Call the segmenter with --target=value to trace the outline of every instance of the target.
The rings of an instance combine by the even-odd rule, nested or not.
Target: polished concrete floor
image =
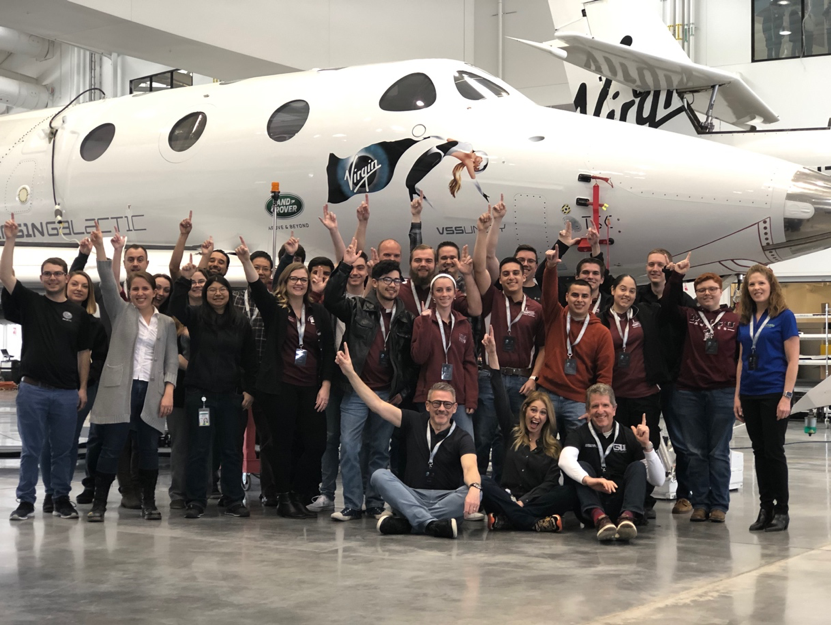
[[[359,623],[487,623],[792,624],[831,624],[831,489],[826,429],[809,440],[794,421],[788,436],[792,494],[790,531],[780,534],[751,534],[746,530],[757,514],[751,453],[746,449],[743,491],[734,492],[726,525],[688,523],[688,516],[671,516],[669,502],[658,503],[658,518],[631,544],[597,544],[593,532],[573,527],[562,534],[488,533],[481,524],[467,523],[457,541],[415,536],[380,536],[370,520],[335,524],[327,516],[311,521],[286,521],[254,504],[252,519],[223,518],[213,504],[201,520],[187,520],[169,511],[163,483],[158,492],[164,518],[159,524],[142,521],[136,512],[115,508],[115,493],[104,524],[63,520],[37,512],[36,519],[23,522],[0,521],[0,623],[86,624],[137,623]],[[16,462],[0,460],[0,509],[5,516],[15,507]],[[733,441],[738,449],[749,444],[740,427]]]

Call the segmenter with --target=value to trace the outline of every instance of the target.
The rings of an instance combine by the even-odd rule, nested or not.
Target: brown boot
[[[704,509],[700,508],[696,508],[693,512],[690,519],[691,522],[704,522],[708,520],[708,512]]]
[[[692,510],[692,506],[690,502],[686,498],[682,498],[677,500],[672,509],[672,514],[684,514],[689,512]]]

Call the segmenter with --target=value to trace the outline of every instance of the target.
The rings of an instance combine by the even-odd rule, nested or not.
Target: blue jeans
[[[325,411],[327,423],[327,430],[326,447],[321,462],[321,480],[320,493],[330,500],[334,501],[338,473],[340,464],[339,449],[341,442],[341,404],[343,397],[343,391],[338,388],[332,388],[330,395],[330,400]]]
[[[584,402],[579,402],[559,396],[548,390],[543,387],[538,386],[538,390],[547,392],[553,405],[557,424],[558,434],[560,441],[564,444],[568,433],[582,425],[586,421],[579,418],[586,413],[586,407]]]
[[[97,435],[100,440],[101,450],[99,454],[95,470],[103,474],[117,474],[119,459],[127,443],[131,430],[135,433],[139,455],[139,470],[157,471],[159,466],[158,453],[158,447],[160,432],[143,420],[141,416],[148,386],[146,381],[133,380],[131,392],[131,407],[130,422],[111,424],[96,424]]]
[[[70,474],[70,483],[77,464],[79,438],[84,424],[94,402],[97,391],[98,384],[96,383],[87,388],[87,402],[83,408],[77,412],[77,420],[75,436],[69,458]],[[46,495],[53,495],[51,475],[51,446],[48,435],[44,442],[40,466],[41,476],[45,489]]]
[[[208,486],[205,476],[210,474],[212,443],[215,434],[216,442],[219,448],[219,459],[221,467],[221,491],[227,501],[228,506],[243,502],[245,496],[242,486],[243,441],[245,428],[247,424],[247,412],[243,412],[241,395],[234,393],[212,393],[192,388],[187,388],[185,405],[188,422],[188,460],[186,480],[187,501],[198,505],[203,509],[207,506]],[[202,407],[202,396],[206,397],[206,405],[210,410],[210,426],[199,426],[198,410]]]
[[[527,398],[519,392],[522,387],[527,381],[527,378],[520,376],[503,376],[503,385],[507,393],[510,407],[514,416],[518,416],[522,405]]]
[[[675,389],[674,408],[681,425],[683,435],[689,450],[689,462],[688,477],[691,494],[690,501],[694,508],[727,512],[729,505],[729,485],[731,472],[729,443],[732,437],[734,418],[733,407],[734,387],[707,391],[688,391]]]
[[[388,469],[390,442],[394,427],[393,425],[368,409],[366,405],[355,392],[351,391],[344,395],[341,404],[340,431],[340,459],[345,507],[360,511],[364,497],[364,488],[361,467],[361,452],[365,427],[368,420],[367,438],[369,475],[380,469]],[[384,508],[384,499],[369,482],[366,492],[366,508]],[[389,389],[375,392],[384,402],[389,400]]]
[[[474,426],[478,469],[481,475],[486,475],[492,452],[493,479],[500,482],[504,457],[504,444],[496,413],[490,375],[490,371],[480,370],[478,379],[479,385],[479,396],[477,409],[475,415]]]
[[[36,487],[38,480],[38,468],[41,458],[44,442],[48,436],[51,447],[51,480],[55,497],[69,496],[72,469],[70,459],[77,423],[78,391],[71,389],[60,389],[37,387],[21,381],[16,400],[18,430],[21,440],[20,473],[16,496],[21,502],[35,503],[36,499]]]
[[[464,516],[464,504],[468,491],[468,487],[463,485],[455,490],[427,490],[413,489],[407,486],[388,470],[382,469],[373,473],[370,482],[375,487],[396,513],[406,518],[411,523],[413,533],[424,533],[426,526],[433,521],[455,518],[460,526]]]
[[[661,387],[661,405],[663,417],[676,458],[675,462],[677,486],[676,499],[690,499],[690,489],[688,483],[689,451],[685,442],[680,421],[674,409],[675,383],[670,383]]]
[[[456,411],[452,417],[459,428],[469,433],[472,439],[476,440],[474,432],[472,416],[467,414],[465,406],[461,405],[458,405]],[[418,405],[422,411],[427,412],[426,403]]]

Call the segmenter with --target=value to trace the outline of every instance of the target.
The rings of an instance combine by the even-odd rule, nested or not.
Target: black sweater
[[[185,377],[185,387],[196,388],[213,393],[233,393],[243,391],[253,394],[258,368],[256,348],[250,323],[242,316],[237,315],[237,322],[217,330],[207,326],[203,323],[201,307],[187,305],[187,294],[191,287],[191,280],[181,276],[175,283],[170,298],[169,314],[175,317],[188,328],[190,339],[190,357]],[[233,311],[233,305],[229,302],[228,310]]]
[[[526,504],[559,487],[560,475],[558,460],[544,453],[542,447],[538,446],[533,450],[527,445],[522,445],[518,449],[514,448],[514,428],[517,424],[517,418],[512,413],[500,371],[491,369],[491,382],[493,389],[496,412],[505,443],[505,453],[502,476],[500,486],[509,490],[516,499]]]
[[[669,332],[670,320],[663,312],[660,305],[643,302],[632,306],[634,316],[640,323],[644,333],[643,351],[646,382],[651,385],[660,385],[671,381],[664,353],[664,344],[665,338]],[[611,303],[599,312],[598,316],[603,324],[608,328],[612,327],[609,315],[611,308]]]

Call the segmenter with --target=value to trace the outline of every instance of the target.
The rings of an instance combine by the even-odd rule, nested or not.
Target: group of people
[[[677,498],[672,513],[691,513],[690,521],[724,523],[729,507],[730,443],[735,418],[746,423],[753,447],[760,499],[760,514],[750,530],[781,531],[788,528],[788,481],[784,442],[797,368],[799,342],[795,319],[770,268],[755,264],[744,276],[736,309],[722,303],[722,278],[709,272],[694,279],[695,300],[683,291],[691,255],[676,263],[668,251],[654,248],[646,257],[646,285],[629,275],[609,275],[595,229],[585,239],[592,252],[577,264],[574,276],[560,275],[561,258],[577,243],[568,224],[542,260],[531,245],[519,245],[511,257],[496,258],[498,239],[507,210],[502,199],[477,219],[474,251],[447,240],[433,247],[422,242],[422,197],[412,199],[407,276],[402,268],[402,244],[386,238],[367,254],[368,195],[357,209],[357,231],[348,246],[341,237],[336,216],[325,207],[320,221],[331,235],[336,263],[324,256],[309,260],[294,233],[281,248],[276,269],[269,253],[249,250],[242,236],[234,252],[244,271],[248,287],[235,291],[225,278],[232,258],[205,240],[198,265],[183,262],[193,216],[182,219],[168,274],[148,274],[147,250],[114,233],[110,260],[98,225],[83,242],[70,271],[61,258],[46,258],[41,267],[42,296],[15,280],[12,258],[18,230],[13,218],[5,222],[0,274],[4,315],[24,328],[17,407],[22,449],[15,521],[33,516],[39,467],[45,487],[44,510],[64,518],[79,518],[69,497],[81,429],[89,416],[85,485],[75,502],[92,505],[86,519],[103,522],[112,483],[118,480],[124,508],[139,508],[147,521],[162,518],[156,503],[159,437],[168,431],[171,445],[170,508],[193,520],[202,516],[215,493],[226,516],[250,516],[242,486],[243,441],[250,411],[260,446],[261,503],[286,518],[306,519],[330,510],[335,522],[374,517],[381,534],[421,533],[454,539],[463,520],[486,522],[490,530],[562,531],[562,516],[570,510],[603,541],[630,540],[655,512],[652,492],[669,473],[659,457],[661,414],[676,454]],[[97,286],[82,269],[94,249],[100,282]],[[336,477],[341,473],[344,507],[335,512]]]

